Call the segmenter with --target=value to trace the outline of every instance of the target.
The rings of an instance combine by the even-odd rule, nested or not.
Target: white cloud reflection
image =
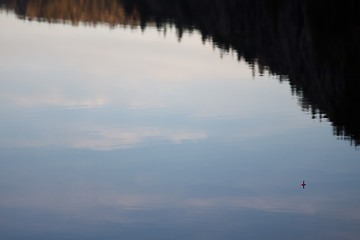
[[[69,148],[95,150],[104,151],[137,147],[149,139],[161,141],[169,141],[178,144],[185,142],[196,142],[207,138],[207,133],[204,131],[184,129],[170,129],[154,127],[122,128],[115,128],[100,126],[86,126],[80,123],[81,124],[61,128],[62,126],[57,127],[55,135],[52,135],[50,131],[46,134],[38,134],[28,137],[24,136],[18,137],[8,137],[0,139],[0,145],[3,147],[17,148],[22,147],[52,147]]]
[[[23,107],[27,107],[29,108],[33,107],[37,107],[45,105],[50,105],[59,106],[68,109],[89,109],[98,108],[103,106],[109,101],[104,97],[100,97],[102,96],[92,98],[88,98],[72,99],[67,98],[64,96],[53,96],[55,95],[47,96],[31,96],[10,94],[4,93],[0,93],[0,97]]]
[[[86,138],[81,135],[77,138],[72,139],[69,143],[69,147],[76,148],[88,149],[97,150],[110,150],[135,147],[143,142],[148,138],[155,138],[165,140],[169,140],[175,143],[181,143],[185,141],[190,141],[195,142],[206,138],[207,136],[205,132],[186,130],[176,130],[151,127],[146,128],[127,129],[110,129],[92,128],[91,131],[85,131],[88,132],[93,132],[93,134],[89,134]]]

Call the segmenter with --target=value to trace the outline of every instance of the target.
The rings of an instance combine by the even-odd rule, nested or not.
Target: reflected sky
[[[1,142],[4,147],[16,147],[53,146],[107,150],[132,147],[150,138],[161,139],[177,143],[203,140],[212,136],[227,138],[240,138],[271,133],[283,129],[300,127],[312,122],[307,116],[303,116],[296,107],[298,102],[289,96],[289,88],[286,83],[278,89],[277,79],[252,78],[250,69],[244,62],[239,63],[231,56],[219,57],[219,53],[211,49],[210,44],[202,45],[198,35],[188,36],[179,43],[174,32],[168,33],[166,38],[154,28],[143,33],[139,30],[110,30],[105,27],[95,29],[90,27],[76,28],[60,25],[52,25],[18,21],[10,16],[2,16],[7,20],[2,28],[9,33],[3,37],[3,55],[1,64],[2,68],[1,95],[4,109],[9,109],[9,124],[14,124],[14,120],[26,125],[19,136],[13,134],[12,126],[2,124],[4,131],[10,130],[10,136],[4,136]],[[294,119],[290,122],[279,125],[283,113]],[[280,96],[286,96],[290,101],[285,103]],[[261,96],[265,96],[277,102],[270,102]],[[276,108],[285,108],[289,111],[280,111]],[[20,128],[17,123],[13,128]]]
[[[345,142],[339,141],[332,135],[330,122],[311,119],[311,115],[301,111],[297,98],[292,96],[289,84],[270,76],[253,76],[249,66],[230,54],[222,56],[210,43],[203,44],[198,33],[185,34],[179,43],[174,30],[168,30],[166,34],[154,28],[140,29],[79,26],[41,23],[19,20],[11,14],[0,13],[0,27],[5,34],[0,34],[0,107],[2,112],[0,122],[0,237],[6,239],[244,239],[359,239],[360,232],[359,152]],[[300,186],[304,178],[307,183],[305,190]]]

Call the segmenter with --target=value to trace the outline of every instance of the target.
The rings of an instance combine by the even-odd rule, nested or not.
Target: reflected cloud
[[[179,132],[175,134],[171,135],[170,134],[171,141],[172,139],[175,143],[179,144],[185,141],[191,141],[195,142],[199,140],[203,140],[203,139],[207,138],[207,134],[204,132],[190,132],[182,131],[184,132]]]
[[[119,129],[115,128],[111,129],[105,129],[101,127],[95,127],[88,130],[84,130],[84,131],[92,134],[86,134],[86,137],[79,136],[70,141],[70,147],[74,148],[98,150],[102,150],[102,151],[119,149],[126,148],[131,148],[135,147],[144,142],[149,138],[163,140],[169,140],[174,143],[179,144],[183,142],[188,141],[195,142],[207,138],[207,134],[205,132],[193,130],[186,130],[166,129],[153,127],[133,128]]]
[[[184,142],[196,142],[207,138],[207,134],[205,131],[182,129],[167,129],[155,127],[121,128],[107,128],[103,126],[84,126],[84,124],[77,124],[79,125],[63,126],[58,126],[54,134],[39,135],[26,137],[17,137],[0,138],[0,145],[3,147],[13,148],[26,147],[54,147],[80,149],[85,149],[101,151],[105,151],[137,147],[142,144],[146,144],[148,140],[168,141],[176,144],[180,144]]]
[[[265,197],[248,197],[234,198],[234,197],[214,199],[208,198],[200,199],[202,198],[190,199],[186,201],[186,205],[196,207],[204,207],[208,208],[225,207],[241,209],[254,209],[269,212],[298,213],[307,214],[313,214],[317,213],[320,209],[320,202],[328,200],[325,198],[318,197],[313,197],[311,200],[307,199],[308,202],[304,203],[304,198],[295,197],[279,198],[267,196]]]
[[[0,98],[3,98],[23,107],[33,107],[45,105],[51,105],[63,107],[66,109],[89,109],[98,108],[103,106],[108,103],[107,98],[103,97],[85,98],[75,99],[71,99],[64,96],[38,96],[32,95],[32,96],[8,94],[6,93],[0,93]]]

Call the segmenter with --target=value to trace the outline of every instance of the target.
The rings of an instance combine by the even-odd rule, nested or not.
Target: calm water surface
[[[239,61],[230,53],[224,55],[209,42],[203,44],[199,32],[185,33],[179,42],[175,29],[168,26],[166,34],[152,26],[143,31],[138,27],[96,25],[98,26],[52,24],[18,19],[12,12],[0,12],[0,110],[0,239],[9,239],[246,239],[360,239],[360,152],[348,142],[337,139],[328,120],[313,119],[311,114],[302,110],[298,97],[292,95],[289,83],[267,73],[260,76],[243,60]],[[303,179],[307,184],[304,190],[300,185]]]

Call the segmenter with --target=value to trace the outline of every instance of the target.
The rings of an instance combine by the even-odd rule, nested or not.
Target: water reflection
[[[69,22],[74,25],[81,23],[94,25],[104,23],[114,26],[119,24],[132,27],[154,25],[160,28],[166,28],[166,24],[170,23],[176,27],[180,40],[184,30],[191,31],[195,29],[201,32],[203,40],[210,39],[218,47],[226,51],[232,48],[238,55],[238,59],[243,58],[252,66],[257,65],[261,75],[266,69],[275,75],[285,76],[289,80],[294,92],[299,96],[303,110],[311,112],[313,116],[321,119],[328,118],[334,125],[334,134],[351,140],[355,145],[359,145],[360,133],[358,125],[360,114],[357,105],[360,101],[359,96],[359,75],[357,70],[359,50],[359,36],[356,24],[358,5],[357,1],[316,3],[309,1],[290,1],[284,2],[278,1],[271,3],[262,0],[252,1],[195,1],[172,0],[132,1],[123,0],[119,1],[69,1],[58,0],[52,1],[41,1],[37,0],[19,1],[1,0],[2,8],[12,9],[23,19],[53,22]]]
[[[348,90],[350,86],[356,92],[356,84],[337,73],[343,67],[351,75],[346,54],[335,67],[328,65],[335,58],[325,57],[324,46],[313,48],[321,38],[308,29],[317,22],[307,2],[279,2],[275,5],[259,1],[153,1],[0,1],[4,8],[15,10],[17,16],[27,21],[16,19],[12,13],[0,13],[0,27],[5,34],[0,36],[0,104],[2,115],[0,122],[0,238],[7,239],[303,239],[358,239],[360,235],[359,153],[331,135],[331,123],[314,120],[299,110],[297,99],[290,95],[291,89],[302,97],[305,109],[310,106],[328,117],[340,129],[334,118],[339,113],[325,108],[328,104],[345,112],[340,118],[346,119],[358,110],[349,111],[343,106],[349,99],[356,101]],[[209,38],[224,51],[222,60],[213,50]],[[241,62],[226,52],[230,48],[237,52]],[[288,77],[288,81],[279,81],[269,73]],[[347,127],[347,133],[356,142],[355,131]],[[130,27],[111,30],[104,23],[113,27],[119,24]],[[304,191],[299,185],[304,179],[309,183]],[[74,24],[51,24],[45,22],[64,22]],[[251,76],[256,71],[265,76]],[[343,94],[350,94],[345,102]],[[325,29],[324,36],[330,33]]]

